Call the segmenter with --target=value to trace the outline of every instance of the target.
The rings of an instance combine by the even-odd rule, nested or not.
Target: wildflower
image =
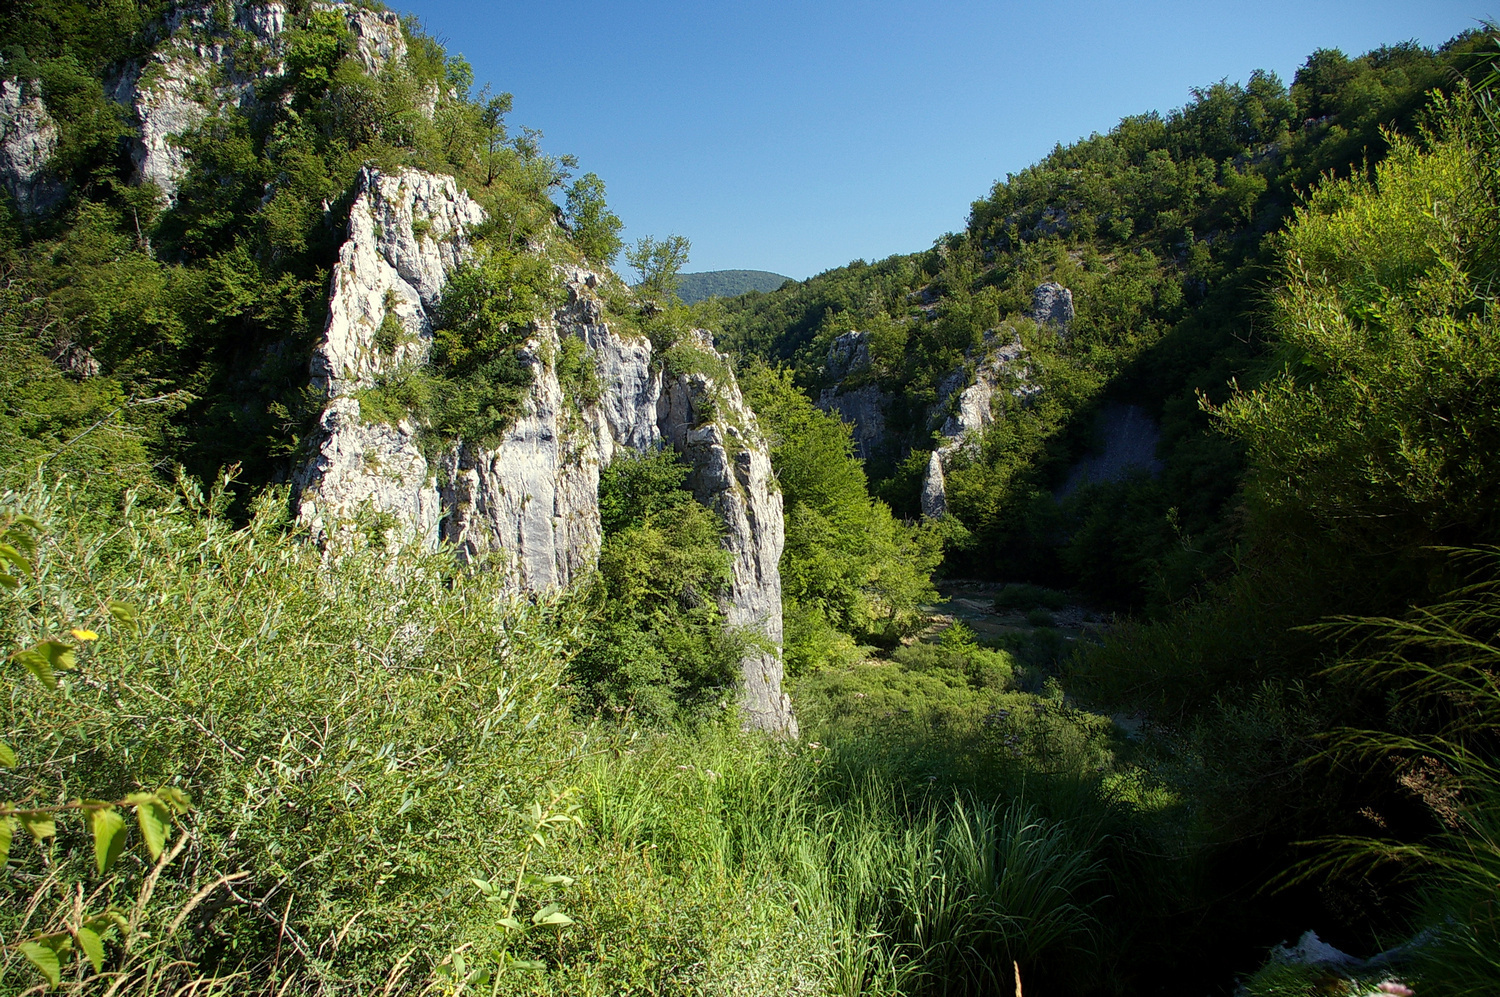
[[[1394,995],[1394,997],[1415,997],[1415,991],[1398,980],[1389,979],[1380,983],[1376,988],[1376,994]]]
[[[75,639],[82,642],[90,642],[99,640],[99,636],[95,631],[79,628],[72,628],[71,633]]]

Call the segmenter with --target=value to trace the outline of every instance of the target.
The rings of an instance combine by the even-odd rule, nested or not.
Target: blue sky
[[[997,180],[1034,162],[1053,147],[1111,127],[1121,116],[1184,105],[1191,88],[1219,80],[1244,81],[1255,68],[1274,69],[1286,82],[1314,48],[1335,46],[1354,56],[1378,45],[1410,40],[1436,46],[1494,12],[1476,0],[1260,0],[1176,0],[1024,2],[650,2],[578,0],[478,3],[455,0],[391,0],[392,6],[417,14],[429,31],[474,65],[477,81],[516,95],[510,124],[541,129],[548,152],[573,154],[606,182],[610,205],[626,223],[626,237],[686,235],[694,248],[688,270],[767,269],[801,279],[847,262],[925,249],[942,233],[962,229],[970,205]]]

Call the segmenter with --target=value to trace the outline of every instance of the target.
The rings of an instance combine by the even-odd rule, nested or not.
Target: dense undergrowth
[[[104,933],[103,975],[65,948],[62,981],[76,992],[169,992],[202,978],[201,992],[458,992],[458,979],[487,973],[485,990],[524,993],[984,993],[1020,970],[1035,986],[1094,980],[1116,870],[1105,863],[1112,836],[1133,807],[1103,776],[1116,770],[1106,725],[1061,703],[1012,691],[1010,658],[1001,652],[952,651],[1016,717],[824,718],[801,745],[742,735],[731,717],[661,730],[632,715],[588,720],[569,667],[590,619],[576,600],[532,605],[505,597],[497,574],[438,555],[385,547],[376,526],[326,554],[288,535],[283,495],[265,492],[247,526],[227,522],[224,482],[206,495],[186,480],[175,491],[143,490],[108,512],[77,488],[31,484],[5,496],[7,514],[36,517],[35,570],[5,595],[8,649],[88,626],[96,629],[54,693],[21,672],[8,676],[3,737],[19,754],[3,792],[29,806],[80,797],[110,801],[145,787],[176,786],[191,799],[179,842],[159,865],[134,846],[100,874],[83,823],[59,816],[54,837],[16,836],[5,885],[4,937],[63,933],[110,907],[132,916]],[[12,946],[3,969],[4,987],[31,985],[33,966]],[[103,608],[126,599],[137,612],[128,626]],[[964,737],[936,739],[945,723],[964,725]],[[911,668],[935,674],[947,665],[911,659]]]

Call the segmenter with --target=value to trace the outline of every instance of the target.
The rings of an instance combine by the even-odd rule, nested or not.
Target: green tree
[[[942,558],[943,536],[937,525],[911,526],[895,518],[886,504],[869,496],[863,467],[853,453],[849,426],[814,407],[792,382],[791,373],[754,364],[740,374],[742,386],[770,442],[772,462],[782,488],[786,519],[786,542],[781,565],[784,607],[788,622],[787,658],[795,670],[812,666],[838,642],[838,636],[891,643],[911,634],[923,621],[919,605],[936,597],[930,575]]]
[[[1223,425],[1248,445],[1256,535],[1325,546],[1404,572],[1408,567],[1389,555],[1410,556],[1429,544],[1484,544],[1500,537],[1500,480],[1492,456],[1500,446],[1500,334],[1486,290],[1500,261],[1500,226],[1496,225],[1500,159],[1492,127],[1470,97],[1437,102],[1443,130],[1424,143],[1398,136],[1371,180],[1360,175],[1319,185],[1282,241],[1284,286],[1274,303],[1285,366],[1260,388],[1238,394],[1215,413]]]
[[[626,250],[626,262],[639,273],[640,281],[636,286],[639,291],[654,299],[663,300],[675,297],[678,274],[688,262],[691,243],[685,236],[673,235],[659,241],[649,236],[640,238],[634,247]]]
[[[484,141],[483,151],[485,166],[485,186],[493,184],[500,172],[502,153],[505,148],[507,136],[504,118],[513,110],[513,95],[507,92],[483,101],[483,111],[481,117]]]
[[[566,193],[566,213],[573,240],[588,261],[605,266],[612,266],[622,247],[619,235],[624,223],[608,208],[605,199],[605,183],[593,172],[576,179]]]
[[[617,456],[600,474],[599,498],[604,536],[595,583],[585,596],[595,621],[572,668],[597,705],[629,711],[649,721],[665,722],[682,713],[698,711],[719,701],[736,676],[742,643],[726,630],[718,601],[730,577],[730,555],[722,547],[723,523],[682,487],[689,469],[671,450]]]

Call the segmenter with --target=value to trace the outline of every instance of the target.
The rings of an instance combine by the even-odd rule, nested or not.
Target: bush
[[[1066,604],[1066,597],[1064,593],[1027,583],[1009,583],[1003,587],[993,600],[996,611],[1044,609],[1055,611],[1063,609]]]
[[[45,879],[4,876],[0,928],[8,939],[23,931],[53,930],[73,915],[73,884],[86,884],[94,905],[131,909],[148,877],[156,882],[144,923],[153,940],[143,960],[111,942],[105,965],[124,989],[181,987],[198,977],[239,975],[248,987],[316,992],[378,991],[404,960],[425,976],[457,946],[496,932],[495,917],[469,879],[514,876],[526,840],[529,805],[550,799],[548,762],[566,758],[569,709],[556,688],[575,636],[541,608],[511,602],[498,572],[464,572],[449,556],[355,544],[330,558],[285,536],[285,492],[263,493],[248,526],[235,530],[222,519],[229,497],[226,479],[206,496],[189,482],[175,495],[132,493],[114,524],[97,524],[68,488],[33,489],[5,500],[42,521],[37,575],[8,596],[6,642],[33,642],[74,620],[102,634],[68,677],[68,697],[11,696],[3,720],[4,738],[28,763],[2,774],[5,796],[66,800],[82,787],[106,800],[162,785],[186,790],[196,809],[186,818],[189,849],[158,873],[136,855],[123,855],[110,878],[96,875],[92,849],[60,823]],[[93,622],[104,599],[138,605],[140,628]],[[557,885],[529,889],[520,904],[525,916],[564,893]],[[16,841],[12,863],[40,864],[37,846]],[[12,986],[27,972],[12,961],[0,971]]]
[[[1038,608],[1027,612],[1025,617],[1027,624],[1033,627],[1054,627],[1054,619],[1051,612],[1043,608]]]
[[[689,469],[672,451],[664,450],[644,454],[622,453],[601,472],[599,492],[603,538],[596,577],[580,597],[595,618],[570,672],[595,704],[654,724],[722,707],[737,676],[745,639],[727,629],[718,603],[730,578],[730,554],[722,548],[723,524],[682,486]]]

